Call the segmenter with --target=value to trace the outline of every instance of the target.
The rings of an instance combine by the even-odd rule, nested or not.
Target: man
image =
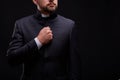
[[[23,72],[21,78],[21,80],[67,80],[71,78],[71,80],[75,80],[70,77],[71,73],[72,75],[76,75],[71,71],[70,65],[73,65],[71,64],[70,46],[70,39],[72,30],[74,26],[74,21],[71,20],[63,17],[55,13],[56,8],[57,10],[58,5],[58,1],[56,0],[33,0],[34,4],[36,5],[38,10],[36,14],[22,18],[22,19],[16,21],[14,31],[12,37],[12,39],[10,43],[9,48],[7,52],[7,56],[9,57],[9,62],[14,63],[20,64],[21,62],[23,65]]]

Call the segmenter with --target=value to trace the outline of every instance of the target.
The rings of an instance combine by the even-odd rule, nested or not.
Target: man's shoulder
[[[75,21],[69,18],[59,15],[58,14],[58,18],[63,22],[71,23],[75,23]]]
[[[15,21],[20,23],[23,22],[27,22],[34,19],[34,16],[33,18],[34,15],[28,15],[30,16],[26,16],[18,19]]]

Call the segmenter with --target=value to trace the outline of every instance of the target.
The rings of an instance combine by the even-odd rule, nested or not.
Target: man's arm
[[[25,44],[24,42],[23,33],[21,29],[20,30],[20,26],[18,26],[17,22],[16,22],[14,30],[12,37],[12,39],[9,45],[9,47],[7,52],[7,56],[8,56],[10,62],[15,62],[15,64],[17,60],[17,63],[20,63],[26,60],[27,60],[27,58],[37,54],[39,49],[46,44],[47,44],[51,41],[53,37],[51,29],[49,27],[45,27],[42,29],[40,31],[37,37]],[[28,36],[30,36],[29,34]]]
[[[71,29],[70,40],[70,80],[80,80],[81,77],[80,72],[80,60],[81,62],[80,58],[79,49],[77,41],[77,35],[78,35],[76,31],[76,26],[74,23],[74,26],[72,30]]]
[[[36,51],[37,53],[38,49],[34,39],[25,44],[24,43],[23,33],[22,32],[20,28],[17,24],[16,22],[15,25],[14,31],[12,37],[12,39],[9,45],[8,52],[7,50],[7,55],[9,59],[10,62],[23,62],[26,58],[28,56],[33,55]]]

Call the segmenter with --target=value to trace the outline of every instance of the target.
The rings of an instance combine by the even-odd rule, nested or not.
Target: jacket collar
[[[57,14],[55,12],[49,15],[51,16],[47,17],[42,17],[40,11],[37,10],[36,14],[34,15],[36,19],[41,20],[51,20],[57,17]]]

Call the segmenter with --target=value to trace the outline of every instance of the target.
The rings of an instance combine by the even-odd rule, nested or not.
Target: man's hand
[[[53,39],[53,35],[51,30],[49,26],[42,28],[37,37],[42,44],[43,45],[48,43]]]

